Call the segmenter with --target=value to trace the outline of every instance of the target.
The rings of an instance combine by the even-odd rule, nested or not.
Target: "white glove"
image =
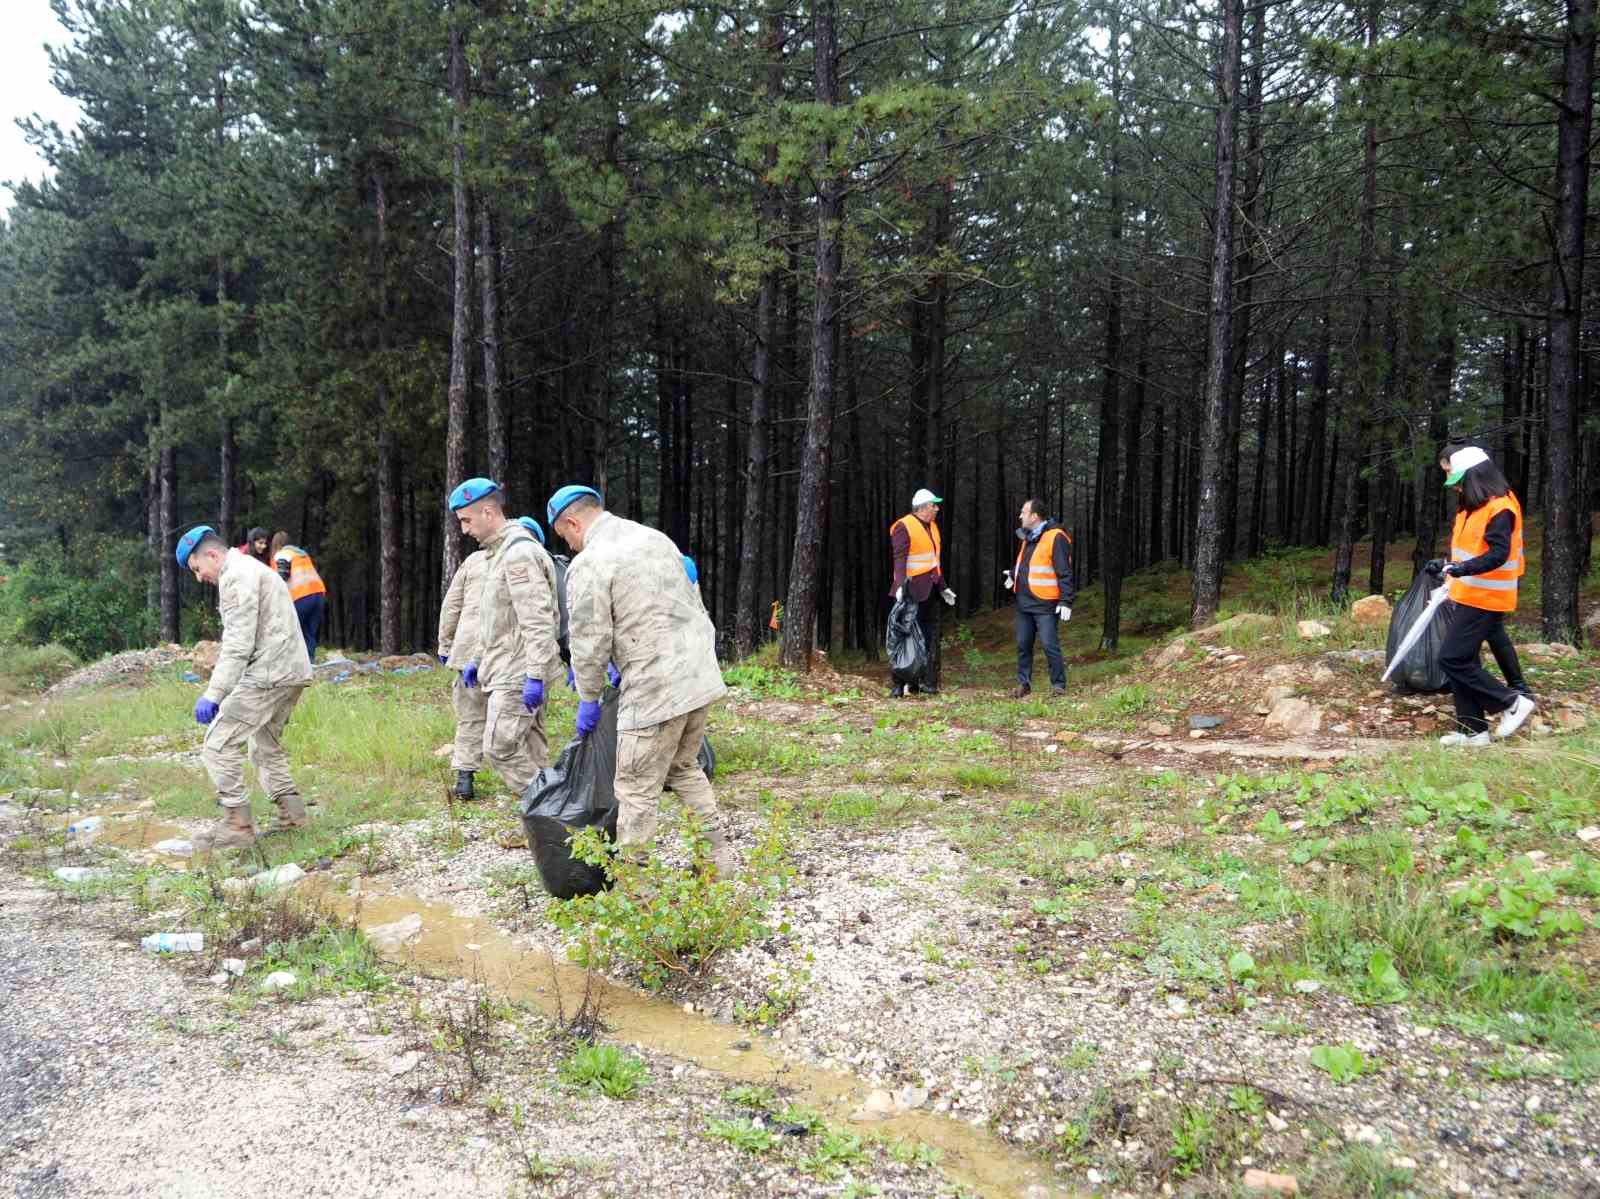
[[[902,586],[895,591],[895,599],[897,603],[903,601],[904,593],[904,587]]]
[[[1056,613],[1060,621],[1066,622],[1070,621],[1072,612],[1070,607],[1063,605],[1058,605],[1056,609]]]
[[[942,593],[942,597],[945,603],[950,606],[954,606],[957,597],[953,590],[947,588]]]
[[[1011,570],[1008,569],[1003,572],[1003,584],[1006,590],[1014,590],[1014,583]]]

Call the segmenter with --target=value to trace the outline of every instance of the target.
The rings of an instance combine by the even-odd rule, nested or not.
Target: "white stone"
[[[263,989],[270,992],[277,992],[293,987],[298,981],[294,973],[287,971],[274,971],[266,976],[262,984]]]
[[[1289,1127],[1288,1122],[1273,1112],[1269,1111],[1266,1114],[1266,1121],[1270,1129],[1275,1132],[1281,1133],[1287,1131]]]
[[[1310,639],[1325,637],[1331,635],[1332,629],[1322,622],[1314,620],[1302,620],[1297,623],[1297,630],[1300,637]]]
[[[1306,978],[1297,980],[1293,985],[1296,992],[1302,994],[1308,995],[1313,994],[1320,990],[1322,985],[1319,980]]]
[[[366,930],[367,936],[378,948],[392,950],[402,947],[421,934],[423,922],[420,914],[413,913],[403,918],[387,924],[372,926]]]
[[[1600,827],[1590,826],[1577,831],[1576,835],[1581,842],[1590,843],[1600,840]]]
[[[260,886],[275,888],[291,885],[305,876],[305,872],[297,863],[287,863],[254,876],[252,882]]]
[[[236,958],[227,958],[222,961],[221,966],[223,971],[230,975],[237,976],[241,976],[245,973],[246,965],[242,959]]]
[[[152,847],[154,852],[169,856],[187,857],[193,854],[194,848],[191,840],[180,838],[169,838],[156,842]]]
[[[397,1077],[409,1072],[419,1064],[422,1055],[417,1051],[409,1051],[391,1059],[387,1067],[389,1075]]]

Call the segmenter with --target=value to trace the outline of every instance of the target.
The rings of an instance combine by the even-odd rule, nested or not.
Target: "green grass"
[[[636,1096],[649,1082],[649,1071],[642,1060],[611,1044],[591,1044],[579,1047],[560,1064],[558,1071],[561,1081],[575,1088],[594,1091],[613,1099],[627,1099]]]
[[[278,970],[291,970],[297,977],[296,986],[286,993],[292,998],[303,999],[320,992],[347,992],[379,993],[388,989],[390,982],[373,947],[357,929],[325,924],[312,933],[285,941],[274,941],[265,946],[261,963],[250,972],[259,978]]]

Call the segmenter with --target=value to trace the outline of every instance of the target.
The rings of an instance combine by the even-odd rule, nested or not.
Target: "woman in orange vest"
[[[1443,745],[1481,747],[1491,744],[1485,713],[1502,713],[1495,732],[1501,739],[1513,735],[1535,711],[1535,701],[1499,683],[1482,668],[1479,658],[1481,646],[1502,628],[1506,615],[1516,610],[1518,582],[1525,570],[1523,513],[1504,476],[1481,447],[1453,445],[1446,448],[1440,459],[1447,472],[1446,485],[1456,489],[1457,513],[1452,533],[1450,561],[1435,559],[1426,569],[1447,579],[1455,610],[1440,651],[1440,665],[1452,688],[1458,729],[1440,738]]]
[[[326,587],[309,555],[302,549],[289,543],[288,534],[281,530],[273,536],[270,554],[278,572],[288,585],[300,625],[309,658],[314,664],[319,632],[326,605]]]
[[[928,654],[928,664],[921,683],[904,686],[897,684],[891,690],[891,697],[902,697],[911,687],[925,694],[937,694],[940,671],[938,599],[948,606],[954,606],[957,595],[944,584],[942,572],[942,538],[937,522],[938,506],[944,501],[923,487],[912,496],[912,512],[896,521],[890,528],[893,576],[890,593],[897,603],[904,597],[917,604],[917,616]]]

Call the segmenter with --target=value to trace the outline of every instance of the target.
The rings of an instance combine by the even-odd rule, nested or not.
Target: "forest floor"
[[[1229,578],[1228,611],[1262,613],[1172,646],[1187,576],[1153,571],[1129,581],[1121,654],[1096,653],[1096,597],[1084,596],[1068,631],[1069,697],[1014,700],[1008,612],[980,615],[947,635],[945,692],[895,701],[870,663],[834,663],[801,680],[760,659],[728,670],[734,690],[713,715],[718,798],[743,853],[780,828],[793,872],[763,936],[650,994],[637,966],[618,960],[600,978],[575,969],[525,848],[513,799],[483,774],[484,801],[446,805],[449,672],[372,673],[311,687],[286,738],[314,824],[206,862],[168,850],[214,817],[182,663],[49,698],[18,690],[0,710],[0,1185],[14,1195],[223,1194],[291,1188],[302,1194],[519,1194],[561,1196],[1244,1194],[1253,1170],[1294,1177],[1299,1195],[1600,1195],[1600,655],[1528,651],[1523,661],[1540,702],[1538,727],[1486,752],[1440,750],[1448,696],[1395,696],[1380,684],[1382,634],[1308,599],[1319,565],[1304,554],[1251,563]],[[1266,725],[1274,686],[1321,712],[1321,729],[1291,735]],[[205,929],[206,950],[155,959],[137,950],[143,934]],[[574,701],[560,688],[546,719],[558,746],[571,728]],[[307,876],[278,888],[251,874],[291,862]],[[72,819],[104,819],[92,838],[65,832]],[[1325,621],[1327,636],[1300,637],[1304,617]]]

